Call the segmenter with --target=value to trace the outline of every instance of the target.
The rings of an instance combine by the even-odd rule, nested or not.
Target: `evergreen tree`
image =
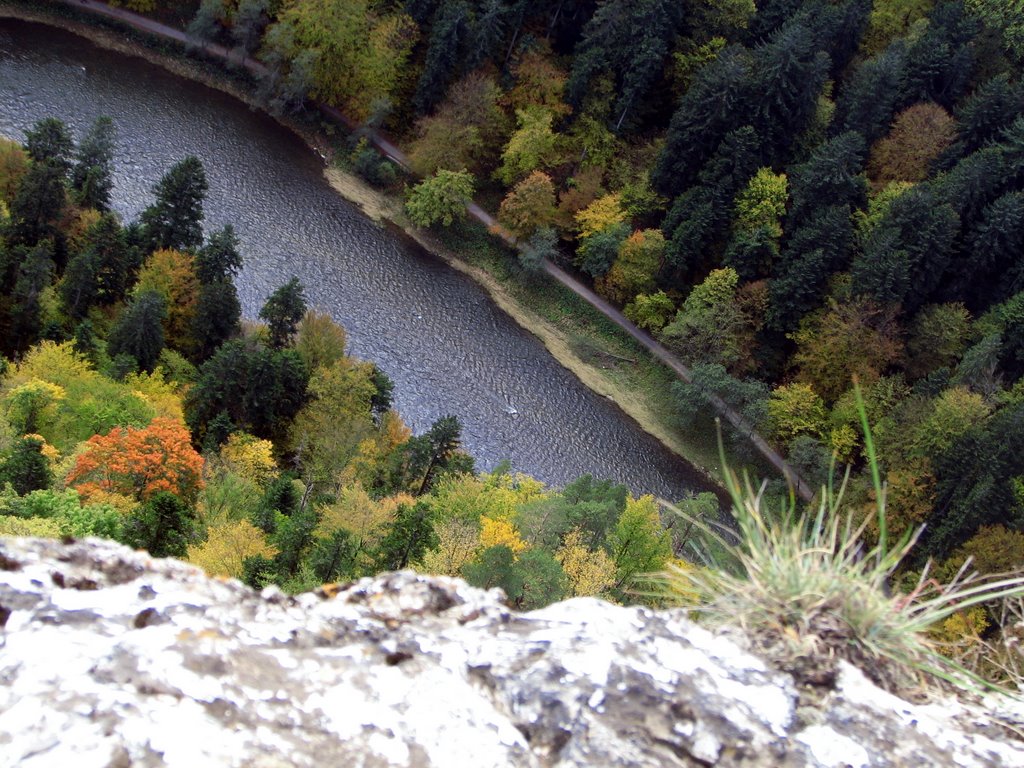
[[[672,118],[664,147],[651,174],[651,182],[658,192],[667,197],[673,197],[693,183],[703,164],[717,149],[722,139],[734,126],[748,124],[749,95],[746,89],[750,79],[751,63],[749,53],[740,46],[730,46],[721,51],[716,59],[700,70]]]
[[[304,554],[314,542],[313,534],[318,522],[317,513],[311,508],[297,509],[295,513],[282,519],[272,539],[273,544],[278,548],[278,554],[273,558],[275,571],[280,579],[285,579],[297,573]]]
[[[433,513],[430,506],[423,502],[417,502],[413,505],[403,504],[398,507],[385,535],[378,544],[374,564],[376,570],[400,570],[421,559],[426,552],[438,545],[438,539],[434,527]]]
[[[836,107],[835,125],[843,132],[854,131],[860,134],[869,145],[883,136],[887,131],[898,108],[903,107],[902,86],[906,76],[907,64],[906,43],[898,39],[879,55],[868,60],[855,70],[840,94]]]
[[[192,322],[193,360],[198,363],[207,360],[225,342],[241,332],[241,307],[234,284],[230,280],[201,285]]]
[[[959,224],[956,214],[949,205],[937,200],[928,188],[915,187],[896,198],[880,222],[871,232],[864,246],[863,254],[855,260],[852,271],[854,290],[870,296],[882,304],[896,304],[911,314],[930,299],[933,293],[943,282],[954,253],[954,242]]]
[[[429,112],[441,101],[452,79],[458,71],[458,62],[469,30],[470,8],[466,0],[444,0],[440,5],[434,17],[424,65],[417,87],[413,102],[415,109],[421,114]]]
[[[166,306],[163,298],[157,291],[146,291],[137,295],[129,306],[124,310],[108,336],[107,350],[112,358],[122,354],[130,355],[137,363],[140,369],[151,372],[155,366],[164,345],[163,321],[166,315]]]
[[[816,148],[808,159],[790,170],[789,177],[792,203],[787,221],[788,230],[798,226],[817,212],[824,205],[860,207],[864,204],[867,187],[862,171],[866,150],[862,135],[853,131],[846,131]]]
[[[109,306],[123,300],[128,287],[134,280],[138,265],[136,261],[134,249],[129,246],[127,235],[114,214],[106,213],[87,231],[84,249],[91,253],[95,271],[96,287],[96,299],[98,303]]]
[[[125,542],[133,547],[147,550],[154,557],[171,557],[184,558],[187,554],[187,549],[193,535],[195,523],[194,514],[179,497],[170,493],[161,491],[155,494],[137,511],[131,514],[125,524],[124,532]]]
[[[26,253],[19,267],[11,298],[10,325],[5,345],[8,351],[16,353],[27,349],[38,341],[42,328],[41,305],[40,299],[43,291],[50,285],[54,269],[52,240],[44,240]]]
[[[208,187],[204,169],[198,158],[189,156],[171,168],[154,187],[156,202],[145,209],[140,217],[147,253],[162,248],[180,250],[190,250],[202,244],[203,204]]]
[[[631,113],[641,106],[662,73],[665,61],[684,17],[684,5],[674,0],[608,0],[598,6],[584,28],[582,38],[575,51],[573,67],[567,87],[569,103],[577,110],[581,107],[591,81],[601,72],[610,72],[618,83],[618,97],[612,112],[613,130],[618,131]]]
[[[96,268],[94,251],[87,249],[72,257],[65,270],[64,276],[59,286],[60,295],[67,313],[72,320],[80,320],[86,316],[90,307],[96,302],[97,291]]]
[[[1007,73],[1000,73],[983,84],[955,111],[958,124],[956,142],[946,153],[944,162],[948,165],[996,140],[1001,132],[1010,126],[1024,109],[1024,94],[1018,84],[1011,84]]]
[[[297,277],[293,277],[269,296],[259,313],[259,317],[267,322],[272,347],[279,349],[289,345],[307,308],[304,289]]]
[[[16,493],[23,496],[33,491],[49,488],[52,478],[48,459],[42,455],[43,441],[37,437],[25,436],[16,440],[8,455],[0,464],[0,485],[10,483]]]
[[[195,255],[195,263],[196,275],[201,283],[208,284],[232,280],[238,273],[242,265],[242,258],[238,250],[239,242],[233,227],[229,224],[219,231],[210,235],[207,244]]]
[[[113,161],[115,145],[115,133],[113,121],[108,117],[99,117],[81,141],[76,152],[75,164],[71,174],[71,184],[80,205],[103,211],[109,210],[111,191],[113,187]]]
[[[779,160],[786,159],[792,142],[806,127],[815,111],[818,97],[829,71],[830,61],[827,54],[817,50],[813,35],[801,23],[787,25],[768,43],[759,47],[753,52],[752,77],[749,87],[752,111],[751,120],[764,144],[769,157]]]
[[[200,367],[198,379],[190,389],[185,400],[186,419],[197,441],[201,444],[212,422],[223,414],[237,427],[264,439],[282,439],[291,421],[306,402],[309,370],[295,350],[270,350],[246,340],[233,340],[225,343]]]
[[[318,580],[322,583],[336,582],[354,577],[357,572],[357,557],[360,550],[358,541],[347,529],[336,529],[328,537],[317,540],[309,556],[309,562]]]
[[[26,138],[25,147],[31,159],[37,164],[51,165],[57,172],[63,183],[71,167],[71,157],[74,150],[74,144],[66,125],[57,118],[49,117],[39,121],[30,129],[25,132]]]
[[[53,163],[39,162],[32,165],[23,178],[10,205],[10,221],[8,236],[10,244],[20,244],[32,246],[46,238],[55,238],[58,234],[56,223],[60,218],[66,205],[66,191],[62,169]]]
[[[851,212],[848,204],[822,208],[794,233],[784,248],[769,286],[769,306],[767,321],[771,328],[786,332],[794,330],[803,316],[822,303],[828,280],[833,273],[847,265],[853,242],[853,230],[850,218]]]

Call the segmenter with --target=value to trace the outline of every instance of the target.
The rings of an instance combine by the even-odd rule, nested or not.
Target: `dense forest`
[[[306,98],[325,102],[401,138],[422,181],[408,194],[409,217],[422,226],[449,224],[471,194],[495,204],[501,224],[520,239],[524,264],[546,257],[570,265],[694,368],[694,382],[674,388],[683,429],[707,408],[705,392],[716,392],[774,442],[813,483],[827,481],[832,457],[854,466],[853,500],[871,506],[851,383],[859,379],[880,450],[892,532],[927,523],[917,556],[961,560],[970,552],[985,569],[999,570],[1024,560],[1017,531],[1024,523],[1024,259],[1024,90],[1019,77],[1024,51],[1024,12],[998,0],[718,0],[694,3],[665,0],[420,0],[368,2],[217,0],[165,9],[152,0],[134,0],[133,7],[185,23],[198,39],[220,42],[267,65],[262,91],[272,109],[301,109]],[[394,173],[361,143],[351,153],[356,170],[384,185]],[[730,445],[741,459],[746,441],[733,434]]]
[[[0,139],[0,337],[6,362],[0,382],[0,535],[106,536],[161,556],[183,557],[215,574],[237,577],[258,588],[276,582],[293,592],[378,571],[414,567],[505,589],[513,605],[530,609],[570,595],[600,595],[635,601],[636,576],[661,569],[686,547],[684,533],[667,529],[653,497],[632,498],[625,486],[585,476],[559,492],[503,468],[481,475],[459,445],[460,425],[454,416],[439,419],[424,435],[414,436],[391,407],[392,383],[375,365],[347,356],[345,332],[330,317],[307,307],[302,285],[294,278],[270,295],[255,322],[243,321],[233,279],[243,263],[232,227],[204,236],[202,225],[206,178],[200,161],[190,156],[169,170],[154,188],[155,201],[127,226],[109,209],[115,128],[109,117],[98,120],[76,145],[65,126],[51,117],[28,130],[25,145]],[[714,515],[718,500],[709,494],[685,501],[696,514]]]
[[[1000,0],[533,0],[204,0],[200,3],[123,0],[125,6],[186,27],[200,41],[221,43],[266,65],[259,94],[274,111],[302,111],[309,99],[336,106],[357,121],[398,137],[422,181],[408,191],[407,213],[419,226],[449,225],[472,195],[497,210],[500,224],[519,239],[524,269],[547,257],[575,270],[694,368],[694,382],[673,389],[680,427],[695,423],[712,391],[738,410],[816,484],[851,465],[850,502],[868,511],[874,503],[851,386],[860,381],[887,488],[888,529],[895,535],[924,523],[915,566],[933,557],[948,577],[971,555],[980,571],[996,573],[1024,563],[1024,84],[1024,11]],[[180,211],[201,201],[201,172],[188,160],[168,173],[140,221],[124,226],[104,210],[104,175],[90,159],[110,129],[98,125],[77,147],[53,125],[36,127],[23,149],[5,144],[0,162],[0,197],[5,203],[3,340],[10,364],[2,385],[11,441],[5,462],[12,513],[37,526],[71,525],[79,501],[96,499],[124,537],[150,535],[169,519],[192,521],[170,538],[200,563],[226,557],[249,582],[301,584],[410,563],[503,586],[524,605],[571,593],[622,594],[630,575],[685,552],[686,536],[664,530],[653,502],[588,478],[558,493],[506,472],[476,476],[458,446],[457,422],[442,419],[424,436],[411,437],[388,406],[388,385],[379,370],[344,356],[344,333],[322,315],[306,314],[300,285],[284,285],[261,312],[265,327],[240,324],[230,279],[240,261],[230,229],[204,238],[195,219],[178,221]],[[179,429],[184,417],[193,473],[171,498],[135,483],[130,492],[108,460],[146,429]],[[67,414],[97,383],[52,378],[69,369],[118,393],[131,415],[92,406],[79,418]],[[351,167],[378,185],[394,184],[396,172],[363,142],[351,145]],[[29,500],[61,496],[69,511],[40,517]],[[742,435],[725,435],[735,457],[749,450]],[[604,575],[582,578],[570,562]]]

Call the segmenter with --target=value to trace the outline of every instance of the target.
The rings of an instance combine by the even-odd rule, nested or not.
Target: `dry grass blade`
[[[910,595],[892,594],[888,588],[894,572],[916,543],[920,531],[909,531],[897,541],[889,542],[885,522],[885,495],[859,389],[855,390],[865,436],[866,452],[876,492],[878,541],[871,544],[866,535],[868,519],[858,522],[842,509],[848,474],[839,488],[822,488],[816,509],[798,512],[793,495],[778,524],[763,512],[763,492],[727,469],[726,476],[740,543],[732,544],[709,523],[692,519],[667,502],[660,502],[715,542],[726,558],[702,568],[674,567],[660,577],[665,591],[696,602],[695,611],[711,623],[739,625],[759,648],[807,683],[829,683],[838,658],[848,659],[889,690],[915,689],[936,678],[976,691],[994,686],[941,652],[925,630],[967,607],[1002,599],[1024,600],[1024,577],[1020,574],[981,579],[963,569],[949,584],[939,585],[925,573]]]

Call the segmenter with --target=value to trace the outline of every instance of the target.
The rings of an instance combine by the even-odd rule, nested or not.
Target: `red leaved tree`
[[[204,460],[192,447],[189,432],[183,424],[168,418],[156,418],[145,428],[117,427],[106,435],[95,435],[86,442],[87,448],[78,458],[77,463],[67,479],[67,485],[74,487],[86,496],[97,490],[120,493],[144,501],[159,491],[166,491],[179,497],[187,504],[192,505],[203,486],[202,473]]]

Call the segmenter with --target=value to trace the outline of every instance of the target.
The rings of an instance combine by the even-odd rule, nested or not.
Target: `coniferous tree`
[[[40,300],[43,290],[50,285],[54,269],[52,240],[44,240],[25,253],[18,270],[11,298],[10,324],[5,346],[9,352],[22,352],[38,341],[42,326],[41,305]]]
[[[154,187],[156,202],[145,209],[140,216],[140,222],[147,252],[162,249],[189,250],[202,244],[203,204],[208,187],[203,166],[197,157],[189,156],[171,168]]]
[[[271,346],[278,349],[288,346],[307,308],[304,289],[297,277],[293,276],[289,281],[271,294],[259,312],[259,317],[267,322]]]
[[[145,502],[139,510],[131,514],[125,524],[124,533],[126,543],[133,547],[147,550],[154,557],[170,557],[185,558],[191,540],[195,523],[194,514],[177,495],[167,492],[158,492]]]
[[[70,134],[65,124],[57,118],[50,117],[39,121],[30,129],[25,132],[26,138],[25,147],[31,159],[38,164],[48,164],[58,171],[60,179],[64,182],[71,167],[71,159],[74,148],[74,144]]]
[[[76,153],[74,166],[71,173],[71,184],[80,205],[106,212],[109,208],[111,191],[113,187],[113,163],[115,144],[115,134],[113,121],[108,117],[99,117],[80,142]]]
[[[430,111],[441,101],[451,81],[457,73],[460,54],[469,31],[470,8],[466,0],[443,0],[434,17],[426,58],[413,102],[418,113],[422,114]]]
[[[167,312],[164,298],[156,291],[144,291],[138,295],[124,311],[108,336],[108,352],[112,358],[122,354],[130,355],[137,363],[140,369],[151,372],[155,366],[165,343],[164,339],[163,322]]]
[[[739,46],[731,46],[721,51],[716,58],[699,72],[692,86],[688,89],[670,123],[665,145],[651,173],[651,182],[656,190],[667,197],[673,197],[692,184],[704,163],[718,147],[722,139],[735,125],[747,123],[749,97],[746,86],[749,81],[751,64],[749,52]]]
[[[44,239],[55,238],[58,234],[56,224],[65,209],[66,193],[63,169],[52,163],[38,162],[33,164],[21,181],[10,206],[10,221],[8,238],[10,243],[32,246]]]
[[[49,461],[42,453],[43,441],[35,436],[23,436],[15,442],[9,454],[0,464],[0,485],[9,482],[18,495],[24,495],[36,490],[49,488],[53,478],[49,467]]]

